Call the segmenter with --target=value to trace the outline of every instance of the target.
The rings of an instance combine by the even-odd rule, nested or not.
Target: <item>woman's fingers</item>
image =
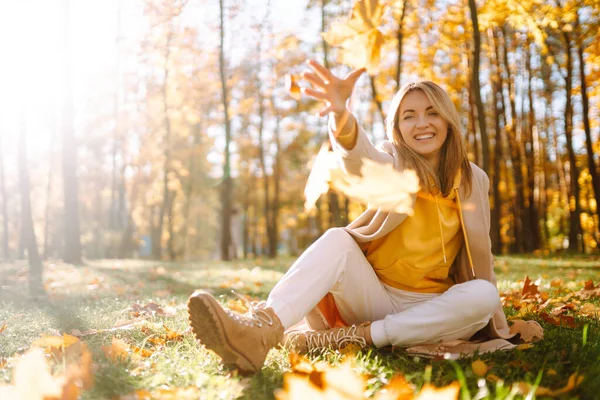
[[[313,73],[307,72],[301,74],[302,78],[306,79],[310,83],[318,88],[322,89],[325,87],[325,83],[323,81],[320,77]]]
[[[364,68],[359,68],[361,69],[354,70],[349,73],[348,74],[344,79],[346,81],[350,83],[354,86],[359,77],[367,70]]]
[[[302,88],[301,91],[307,95],[314,98],[321,100],[328,101],[328,96],[323,92],[311,89],[312,88]]]
[[[331,81],[333,76],[330,71],[315,61],[313,60],[308,60],[307,63],[324,82],[329,82]]]
[[[329,106],[323,109],[319,112],[319,116],[322,117],[329,114],[329,113],[333,111],[333,109],[331,105],[329,105]]]

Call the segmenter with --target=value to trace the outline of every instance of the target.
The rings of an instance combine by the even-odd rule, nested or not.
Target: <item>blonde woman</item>
[[[304,252],[272,290],[266,302],[255,304],[247,314],[239,315],[222,307],[210,294],[199,290],[191,296],[188,305],[191,326],[200,342],[218,354],[226,365],[246,371],[259,371],[270,349],[281,344],[301,353],[324,347],[338,349],[350,344],[381,347],[391,345],[403,347],[462,343],[477,334],[480,342],[488,345],[469,349],[491,350],[512,345],[503,340],[514,336],[509,330],[496,286],[489,234],[490,212],[488,197],[489,179],[481,169],[468,161],[457,112],[447,93],[433,82],[419,81],[403,87],[391,101],[386,128],[388,140],[375,148],[345,106],[362,71],[357,69],[341,80],[317,63],[309,60],[313,72],[302,74],[312,87],[303,89],[305,94],[326,104],[320,115],[329,115],[329,134],[333,148],[349,173],[358,169],[363,158],[393,165],[397,170],[414,169],[419,177],[421,190],[416,197],[413,216],[368,209],[347,227],[330,229]],[[311,331],[289,331],[303,319]]]

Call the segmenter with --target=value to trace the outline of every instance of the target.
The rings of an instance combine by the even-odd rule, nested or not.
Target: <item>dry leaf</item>
[[[584,303],[580,308],[578,312],[579,314],[593,317],[598,318],[600,318],[600,307],[594,304],[590,303]]]
[[[516,346],[516,349],[522,351],[522,350],[526,350],[534,347],[535,345],[531,343],[527,343],[523,344],[520,344]]]
[[[513,334],[518,333],[522,339],[526,342],[536,342],[544,338],[544,334],[543,329],[538,323],[534,321],[530,321],[514,320],[512,325],[510,327],[510,333]]]
[[[414,397],[414,389],[412,385],[408,383],[403,375],[397,375],[385,386],[377,393],[374,399],[377,400],[412,400]]]
[[[370,208],[381,208],[383,211],[412,214],[413,208],[413,195],[419,191],[419,180],[415,172],[411,170],[397,171],[392,164],[382,164],[366,159],[362,159],[361,176],[345,174],[340,170],[332,171],[332,186],[346,195],[356,200],[369,205]]]
[[[527,298],[534,297],[539,294],[538,288],[538,284],[533,283],[528,276],[526,276],[524,284],[522,291],[522,296],[523,298]]]
[[[424,385],[415,400],[454,400],[458,399],[460,389],[460,385],[458,382],[454,382],[447,386],[439,388],[428,384]]]
[[[383,34],[378,30],[382,23],[382,19],[384,8],[377,0],[359,0],[354,3],[350,19],[343,21],[336,21],[332,23],[330,29],[323,34],[323,38],[331,45],[341,47],[339,54],[343,63],[351,66],[357,68],[365,67],[372,76],[376,72],[380,66],[380,52],[383,41]]]
[[[0,333],[4,332],[6,329],[8,325],[5,323],[1,326],[0,327]]]
[[[536,396],[540,396],[557,397],[561,396],[568,392],[572,391],[580,385],[584,378],[582,375],[578,375],[577,373],[573,373],[569,378],[566,385],[564,387],[554,390],[544,387],[540,386],[536,388],[535,393]],[[520,393],[524,395],[528,394],[532,388],[531,384],[524,382],[514,383],[514,387],[518,388]]]
[[[292,98],[298,101],[301,99],[302,95],[300,87],[297,83],[297,77],[291,74],[286,74],[285,77],[285,83],[286,89]]]
[[[321,147],[317,155],[313,161],[312,166],[304,191],[305,202],[304,207],[305,211],[309,212],[313,210],[318,199],[322,195],[328,192],[331,179],[331,170],[340,168],[338,164],[338,161],[333,152],[330,152],[329,142],[325,142]]]
[[[103,346],[102,349],[105,355],[111,362],[116,363],[126,360],[129,355],[129,351],[130,347],[126,342],[119,338],[113,337],[112,341],[110,346]]]
[[[471,367],[475,375],[480,377],[484,377],[488,371],[488,367],[486,363],[481,360],[476,360],[472,362]]]
[[[77,346],[80,350],[79,356],[75,363],[67,365],[65,372],[56,376],[52,376],[42,349],[38,348],[32,348],[19,359],[14,369],[12,386],[0,386],[0,398],[8,400],[37,400],[46,399],[75,400],[80,398],[82,391],[90,389],[93,385],[92,361],[90,352],[84,343],[79,342]]]

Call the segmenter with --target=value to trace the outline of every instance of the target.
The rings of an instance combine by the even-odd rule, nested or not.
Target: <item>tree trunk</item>
[[[402,4],[402,9],[399,21],[398,20],[397,41],[397,46],[398,56],[396,66],[396,91],[398,91],[401,87],[402,58],[403,56],[403,43],[404,37],[403,35],[404,21],[406,14],[406,10],[408,5],[408,1],[404,0]]]
[[[169,114],[168,93],[169,68],[170,50],[170,46],[173,34],[172,22],[170,22],[165,49],[165,55],[163,67],[163,81],[161,90],[163,107],[165,133],[162,141],[164,158],[163,169],[162,201],[159,208],[158,223],[156,227],[156,231],[157,240],[152,242],[152,257],[159,260],[162,258],[162,235],[165,215],[168,211],[169,205],[171,201],[169,187],[168,187],[171,164],[171,122]]]
[[[281,178],[281,154],[280,131],[280,117],[276,115],[276,125],[274,133],[274,137],[276,148],[276,152],[274,164],[273,177],[274,189],[271,214],[271,219],[270,223],[271,227],[269,240],[270,244],[269,248],[271,252],[269,257],[273,258],[277,256],[277,252],[279,241],[279,221],[280,199],[280,194],[281,190],[280,186]]]
[[[515,96],[511,81],[510,69],[508,59],[508,52],[509,48],[508,37],[504,25],[501,29],[504,40],[504,49],[503,58],[509,97],[509,101],[511,108],[511,123],[506,126],[511,157],[515,188],[515,192],[513,208],[514,216],[514,239],[512,251],[520,253],[524,252],[523,241],[522,209],[524,205],[524,196],[522,167],[523,163],[516,131],[517,123],[517,114],[515,102]]]
[[[21,199],[21,210],[22,222],[21,226],[23,243],[27,251],[29,266],[29,284],[30,296],[35,297],[42,295],[44,291],[42,283],[42,273],[43,267],[40,256],[38,251],[32,216],[30,197],[30,188],[29,175],[27,167],[26,144],[26,130],[24,125],[19,136],[18,147],[18,160],[19,184]]]
[[[80,264],[82,255],[80,236],[79,201],[77,174],[77,145],[74,131],[73,100],[71,81],[72,77],[70,59],[71,61],[70,50],[70,0],[64,0],[63,10],[64,21],[61,25],[61,34],[63,46],[63,52],[62,56],[63,88],[64,97],[62,119],[62,141],[63,148],[62,159],[64,190],[64,214],[65,222],[64,253],[63,257],[65,262],[73,264]]]
[[[490,170],[490,165],[489,142],[488,138],[482,99],[479,78],[480,57],[481,47],[481,37],[479,29],[477,13],[477,8],[475,0],[469,0],[469,4],[473,33],[474,42],[471,81],[472,87],[475,98],[481,141],[483,164],[484,171],[489,174]]]
[[[533,73],[531,65],[531,44],[527,42],[525,54],[527,74],[527,95],[529,106],[527,133],[525,140],[525,157],[527,169],[527,186],[528,190],[527,194],[528,198],[527,203],[528,208],[529,226],[529,234],[525,239],[524,247],[526,252],[531,252],[540,248],[540,230],[538,212],[535,196],[536,190],[535,186],[538,169],[535,161],[539,159],[539,149],[536,153],[536,148],[540,149],[535,143],[537,138],[536,113],[533,97],[532,80]]]
[[[492,176],[490,177],[492,181],[493,199],[491,213],[491,231],[492,251],[496,254],[500,254],[502,246],[501,237],[501,197],[499,187],[501,176],[501,162],[504,158],[501,122],[502,83],[499,54],[498,45],[491,29],[488,31],[490,41],[493,47],[493,52],[490,56],[491,63],[493,69],[491,74],[493,97],[494,125],[495,131]]]
[[[566,100],[564,115],[564,127],[566,139],[569,162],[570,182],[570,195],[569,208],[571,212],[569,220],[569,251],[574,252],[581,251],[580,240],[581,227],[580,226],[580,216],[581,212],[580,201],[580,190],[578,180],[579,174],[579,170],[576,163],[576,157],[572,141],[573,118],[572,95],[572,84],[573,66],[571,42],[570,36],[568,32],[563,32],[563,37],[565,41],[566,63],[566,70],[567,74],[565,78]]]
[[[0,193],[2,196],[2,208],[3,230],[2,246],[3,250],[3,256],[5,260],[10,260],[11,258],[9,246],[9,220],[7,203],[8,199],[7,197],[5,185],[4,168],[4,148],[2,142],[2,135],[0,132]]]
[[[582,115],[585,134],[585,145],[587,153],[587,158],[588,168],[592,181],[594,196],[596,203],[596,212],[600,217],[600,178],[594,158],[594,153],[591,132],[591,127],[589,115],[589,99],[587,91],[587,85],[585,71],[584,44],[580,31],[579,33],[577,43],[577,50],[579,65],[579,76],[581,84]],[[597,229],[595,236],[596,241],[600,240],[600,229]],[[576,17],[576,25],[579,29],[579,17],[577,12]]]
[[[232,197],[232,186],[230,160],[231,126],[229,112],[229,106],[227,82],[225,59],[224,39],[225,35],[225,15],[224,0],[219,0],[220,10],[220,34],[219,61],[222,101],[224,112],[225,138],[223,177],[221,191],[221,203],[222,207],[221,214],[221,240],[220,244],[221,256],[221,260],[228,261],[231,259],[230,249],[232,240],[231,233]]]
[[[52,145],[55,140],[55,135],[56,133],[54,125],[53,125],[52,129],[49,152],[49,162],[47,182],[46,189],[46,201],[44,215],[44,229],[43,235],[44,239],[43,246],[43,258],[46,259],[48,258],[49,248],[49,233],[50,215],[51,193],[53,173],[52,166],[53,162],[52,151]]]

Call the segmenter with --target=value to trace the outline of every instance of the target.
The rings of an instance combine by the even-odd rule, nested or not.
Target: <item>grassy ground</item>
[[[90,399],[112,399],[142,389],[195,386],[199,388],[201,398],[224,398],[269,399],[283,383],[283,375],[290,367],[287,354],[282,350],[272,351],[263,370],[252,377],[243,378],[222,369],[216,356],[199,345],[187,329],[186,299],[197,288],[207,288],[233,306],[230,290],[264,299],[293,260],[281,259],[185,264],[176,264],[121,260],[94,261],[83,267],[46,263],[44,281],[49,297],[45,300],[30,300],[27,295],[27,270],[24,262],[0,265],[0,327],[6,323],[6,329],[0,333],[0,382],[10,382],[12,369],[34,340],[43,336],[112,328],[116,325],[135,322],[131,329],[92,333],[81,338],[92,350],[95,367],[95,386],[83,396]],[[355,370],[368,376],[368,393],[373,394],[398,373],[403,373],[409,382],[419,388],[426,380],[440,387],[456,380],[458,366],[464,376],[463,387],[476,398],[484,398],[483,384],[489,392],[488,398],[508,398],[512,382],[539,382],[540,386],[555,389],[564,387],[572,373],[579,372],[585,377],[580,386],[567,392],[564,398],[600,399],[600,325],[597,317],[585,317],[572,312],[578,327],[572,328],[555,326],[547,323],[536,314],[525,315],[525,319],[536,319],[545,329],[545,339],[526,350],[494,353],[461,360],[456,363],[413,356],[391,349],[372,350],[356,354]],[[549,292],[551,297],[581,289],[588,278],[599,284],[600,258],[582,257],[562,258],[498,257],[496,267],[500,292],[521,290],[525,275],[541,280],[540,291]],[[134,356],[116,364],[108,359],[101,347],[110,345],[113,337],[123,338],[130,345],[157,351],[145,357]],[[167,315],[137,315],[130,309],[133,304],[146,305],[151,302],[159,304]],[[483,360],[489,368],[488,375],[499,377],[504,381],[478,379],[471,368],[474,359]],[[170,331],[185,333],[179,340],[166,341],[161,347],[153,347],[149,338],[163,336]],[[342,360],[340,354],[329,353],[314,357],[335,364]],[[509,316],[518,312],[510,306],[506,310]],[[587,300],[597,305],[600,299]]]

